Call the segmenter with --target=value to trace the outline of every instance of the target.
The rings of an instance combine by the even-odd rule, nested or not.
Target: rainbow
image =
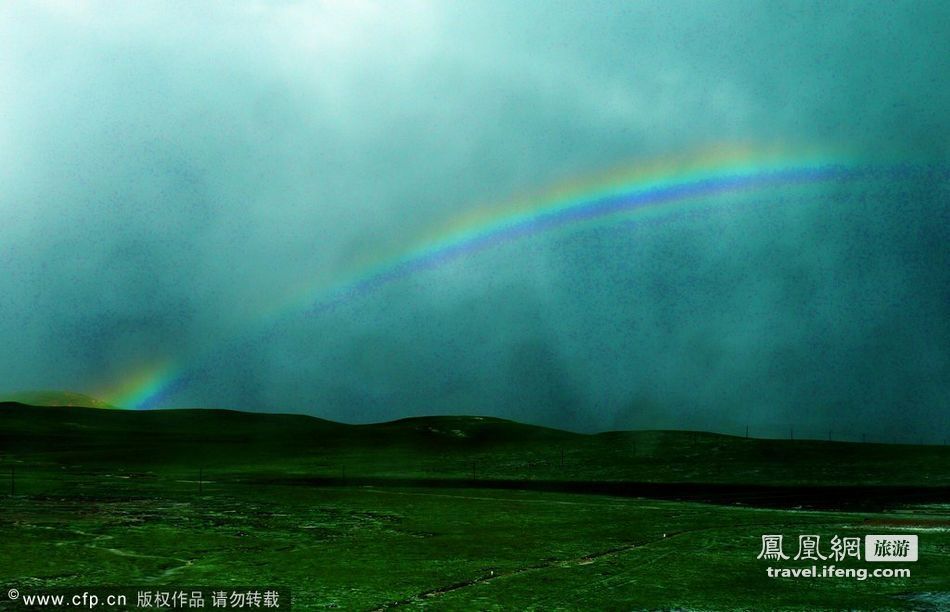
[[[167,361],[138,367],[112,387],[100,390],[95,395],[107,403],[118,408],[143,408],[150,407],[160,400],[170,391],[173,384],[180,376],[180,371],[174,367],[172,363]]]
[[[261,312],[246,328],[261,330],[285,316],[304,314],[316,315],[336,305],[374,291],[387,284],[506,243],[564,227],[600,219],[663,217],[708,204],[713,197],[783,187],[844,182],[882,175],[882,165],[861,165],[853,155],[815,151],[790,153],[781,149],[766,150],[749,147],[717,147],[701,154],[636,165],[632,171],[614,172],[593,180],[566,184],[540,195],[519,198],[501,206],[478,207],[470,215],[459,218],[395,252],[355,266],[341,281],[303,284]],[[126,408],[152,408],[186,384],[201,356],[175,366],[167,364],[137,372],[105,398],[112,404]]]
[[[499,207],[482,207],[429,234],[407,249],[358,268],[343,281],[330,286],[306,287],[286,302],[289,311],[315,313],[421,271],[441,266],[452,260],[561,227],[606,218],[617,218],[634,214],[639,218],[658,217],[681,213],[713,196],[776,187],[855,179],[862,170],[842,157],[822,155],[795,160],[776,154],[755,156],[743,149],[718,149],[706,154],[656,163],[629,172],[618,172],[597,180],[568,184],[539,196],[523,198]]]

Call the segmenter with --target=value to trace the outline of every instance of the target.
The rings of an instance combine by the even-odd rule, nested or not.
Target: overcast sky
[[[155,364],[171,364],[182,380],[151,407],[202,406],[307,413],[353,423],[443,413],[486,414],[581,430],[656,427],[781,434],[790,424],[807,433],[941,441],[950,434],[950,124],[950,10],[946,2],[151,2],[12,1],[0,5],[0,391],[65,389],[102,395]],[[368,291],[331,310],[309,314],[280,310],[300,288],[345,280],[357,264],[403,251],[433,229],[482,207],[616,168],[739,142],[751,147],[847,151],[931,168],[903,179],[760,193],[653,223],[625,221],[575,225],[492,248]]]

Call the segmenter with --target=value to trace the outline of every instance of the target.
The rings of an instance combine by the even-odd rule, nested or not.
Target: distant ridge
[[[806,485],[950,487],[950,447],[804,440],[756,439],[693,431],[650,430],[581,434],[484,416],[426,416],[373,424],[345,424],[300,414],[246,412],[216,409],[102,410],[80,407],[38,407],[0,401],[0,462],[11,456],[34,471],[45,465],[76,466],[110,472],[120,469],[143,472],[204,470],[223,476],[313,479],[342,478],[387,479],[461,479],[504,482],[529,481],[711,483],[798,486]]]
[[[33,390],[0,395],[0,402],[13,402],[35,406],[52,407],[74,407],[108,409],[115,409],[116,407],[94,397],[76,392],[44,390]]]

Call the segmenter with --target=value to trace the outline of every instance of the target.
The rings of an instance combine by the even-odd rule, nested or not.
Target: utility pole
[[[198,489],[199,495],[202,495],[203,491],[203,467],[199,467],[199,472]]]

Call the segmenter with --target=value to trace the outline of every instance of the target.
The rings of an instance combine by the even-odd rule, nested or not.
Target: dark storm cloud
[[[187,381],[164,404],[307,411],[331,418],[363,421],[426,413],[484,413],[574,428],[687,427],[780,434],[791,424],[809,430],[940,437],[946,432],[950,373],[948,199],[946,174],[886,184],[817,188],[779,204],[780,194],[764,194],[760,203],[650,224],[582,227],[509,245],[406,279],[319,316],[290,315],[268,325],[262,316],[279,310],[296,288],[344,278],[357,262],[397,252],[428,230],[480,205],[639,159],[725,142],[847,147],[861,154],[940,165],[948,163],[950,21],[943,3],[303,3],[23,3],[0,8],[0,292],[0,389],[40,388],[105,389],[155,360],[184,365]]]

